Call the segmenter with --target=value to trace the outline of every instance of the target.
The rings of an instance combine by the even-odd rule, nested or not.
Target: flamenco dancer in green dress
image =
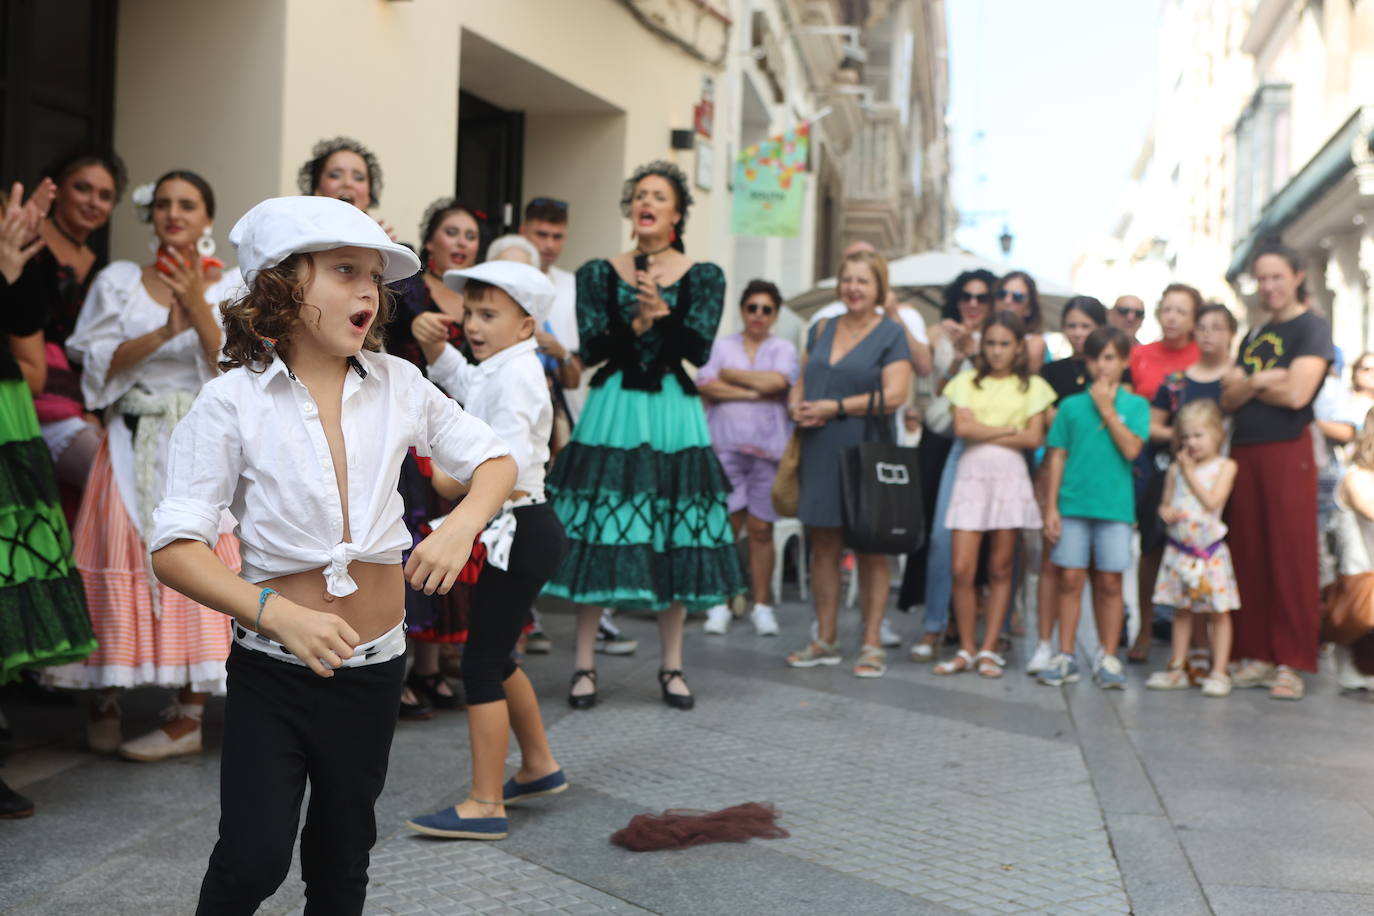
[[[44,285],[38,272],[23,269],[44,244],[38,239],[38,224],[51,203],[55,187],[45,179],[27,204],[22,201],[22,187],[16,183],[7,202],[0,204],[0,331],[6,338],[0,349],[0,685],[18,678],[20,670],[80,661],[97,647],[87,614],[83,588],[73,562],[71,536],[61,507],[53,464],[41,434],[32,396],[43,389],[46,378],[43,329],[48,313]],[[24,817],[33,813],[33,804],[0,781],[0,817]]]
[[[725,278],[718,266],[688,259],[681,239],[692,200],[686,176],[673,164],[659,160],[638,168],[625,184],[620,209],[631,222],[636,245],[632,251],[586,263],[575,273],[581,358],[588,367],[601,364],[569,445],[560,453],[546,484],[566,532],[570,550],[544,592],[579,603],[576,661],[568,702],[575,709],[590,709],[597,701],[593,654],[601,606],[658,611],[662,661],[659,679],[664,703],[676,709],[689,710],[695,703],[682,672],[684,614],[722,603],[745,588],[727,511],[728,483],[712,449],[703,408],[683,361],[699,366],[707,360],[723,308]]]

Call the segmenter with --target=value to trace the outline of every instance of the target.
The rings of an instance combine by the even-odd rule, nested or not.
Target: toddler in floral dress
[[[1172,654],[1167,670],[1154,673],[1146,683],[1151,689],[1177,689],[1190,687],[1186,667],[1194,614],[1204,614],[1211,624],[1212,670],[1201,683],[1204,696],[1223,697],[1231,692],[1231,680],[1227,672],[1232,643],[1231,611],[1240,607],[1239,591],[1225,538],[1228,530],[1221,517],[1236,478],[1237,462],[1221,455],[1224,427],[1219,405],[1210,399],[1187,403],[1178,414],[1176,459],[1167,474],[1159,515],[1168,527],[1168,539],[1153,595],[1154,604],[1173,608]]]

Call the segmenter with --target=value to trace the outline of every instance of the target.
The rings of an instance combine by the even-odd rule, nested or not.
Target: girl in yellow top
[[[1030,372],[1024,324],[1014,313],[999,310],[985,321],[974,369],[962,373],[949,382],[943,392],[954,409],[954,433],[964,441],[945,523],[952,532],[953,603],[962,646],[954,658],[935,667],[935,674],[948,675],[976,668],[982,677],[1001,678],[1006,661],[994,651],[1010,601],[1015,547],[1020,529],[1041,529],[1042,523],[1024,453],[1042,446],[1045,429],[1044,411],[1055,402],[1055,393],[1046,381]],[[975,579],[983,533],[990,534],[988,612],[982,649],[974,656],[977,606]]]

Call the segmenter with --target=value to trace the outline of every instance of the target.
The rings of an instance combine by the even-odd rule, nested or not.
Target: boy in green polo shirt
[[[1146,400],[1123,389],[1119,383],[1128,363],[1131,341],[1122,330],[1108,325],[1092,332],[1083,346],[1093,384],[1087,391],[1064,398],[1047,438],[1048,485],[1044,520],[1044,536],[1054,545],[1050,560],[1061,570],[1058,603],[1060,653],[1038,677],[1040,683],[1057,686],[1080,679],[1074,653],[1082,590],[1090,568],[1094,579],[1094,613],[1103,653],[1094,667],[1094,679],[1101,688],[1123,689],[1126,681],[1117,653],[1124,616],[1122,574],[1130,563],[1132,528],[1135,518],[1132,464],[1149,435],[1150,408]]]

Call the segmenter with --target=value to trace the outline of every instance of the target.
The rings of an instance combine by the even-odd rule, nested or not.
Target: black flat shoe
[[[682,695],[671,693],[668,689],[668,683],[675,678],[680,678],[686,686],[685,676],[681,669],[660,669],[658,676],[661,687],[663,702],[670,707],[684,711],[694,709],[695,699],[693,695]]]
[[[595,689],[591,693],[579,695],[571,694],[571,688],[576,685],[578,680],[585,677],[591,680],[595,688],[597,677],[595,670],[579,669],[574,672],[570,685],[570,692],[568,696],[568,702],[570,707],[575,710],[587,710],[596,705],[598,697]]]
[[[406,684],[416,696],[433,709],[442,710],[460,710],[466,707],[464,699],[444,677],[440,671],[425,675],[421,675],[412,671],[406,680]],[[439,689],[441,683],[449,687],[451,693],[443,694]]]
[[[0,779],[0,818],[9,819],[25,818],[33,815],[35,810],[33,802],[12,789]]]

